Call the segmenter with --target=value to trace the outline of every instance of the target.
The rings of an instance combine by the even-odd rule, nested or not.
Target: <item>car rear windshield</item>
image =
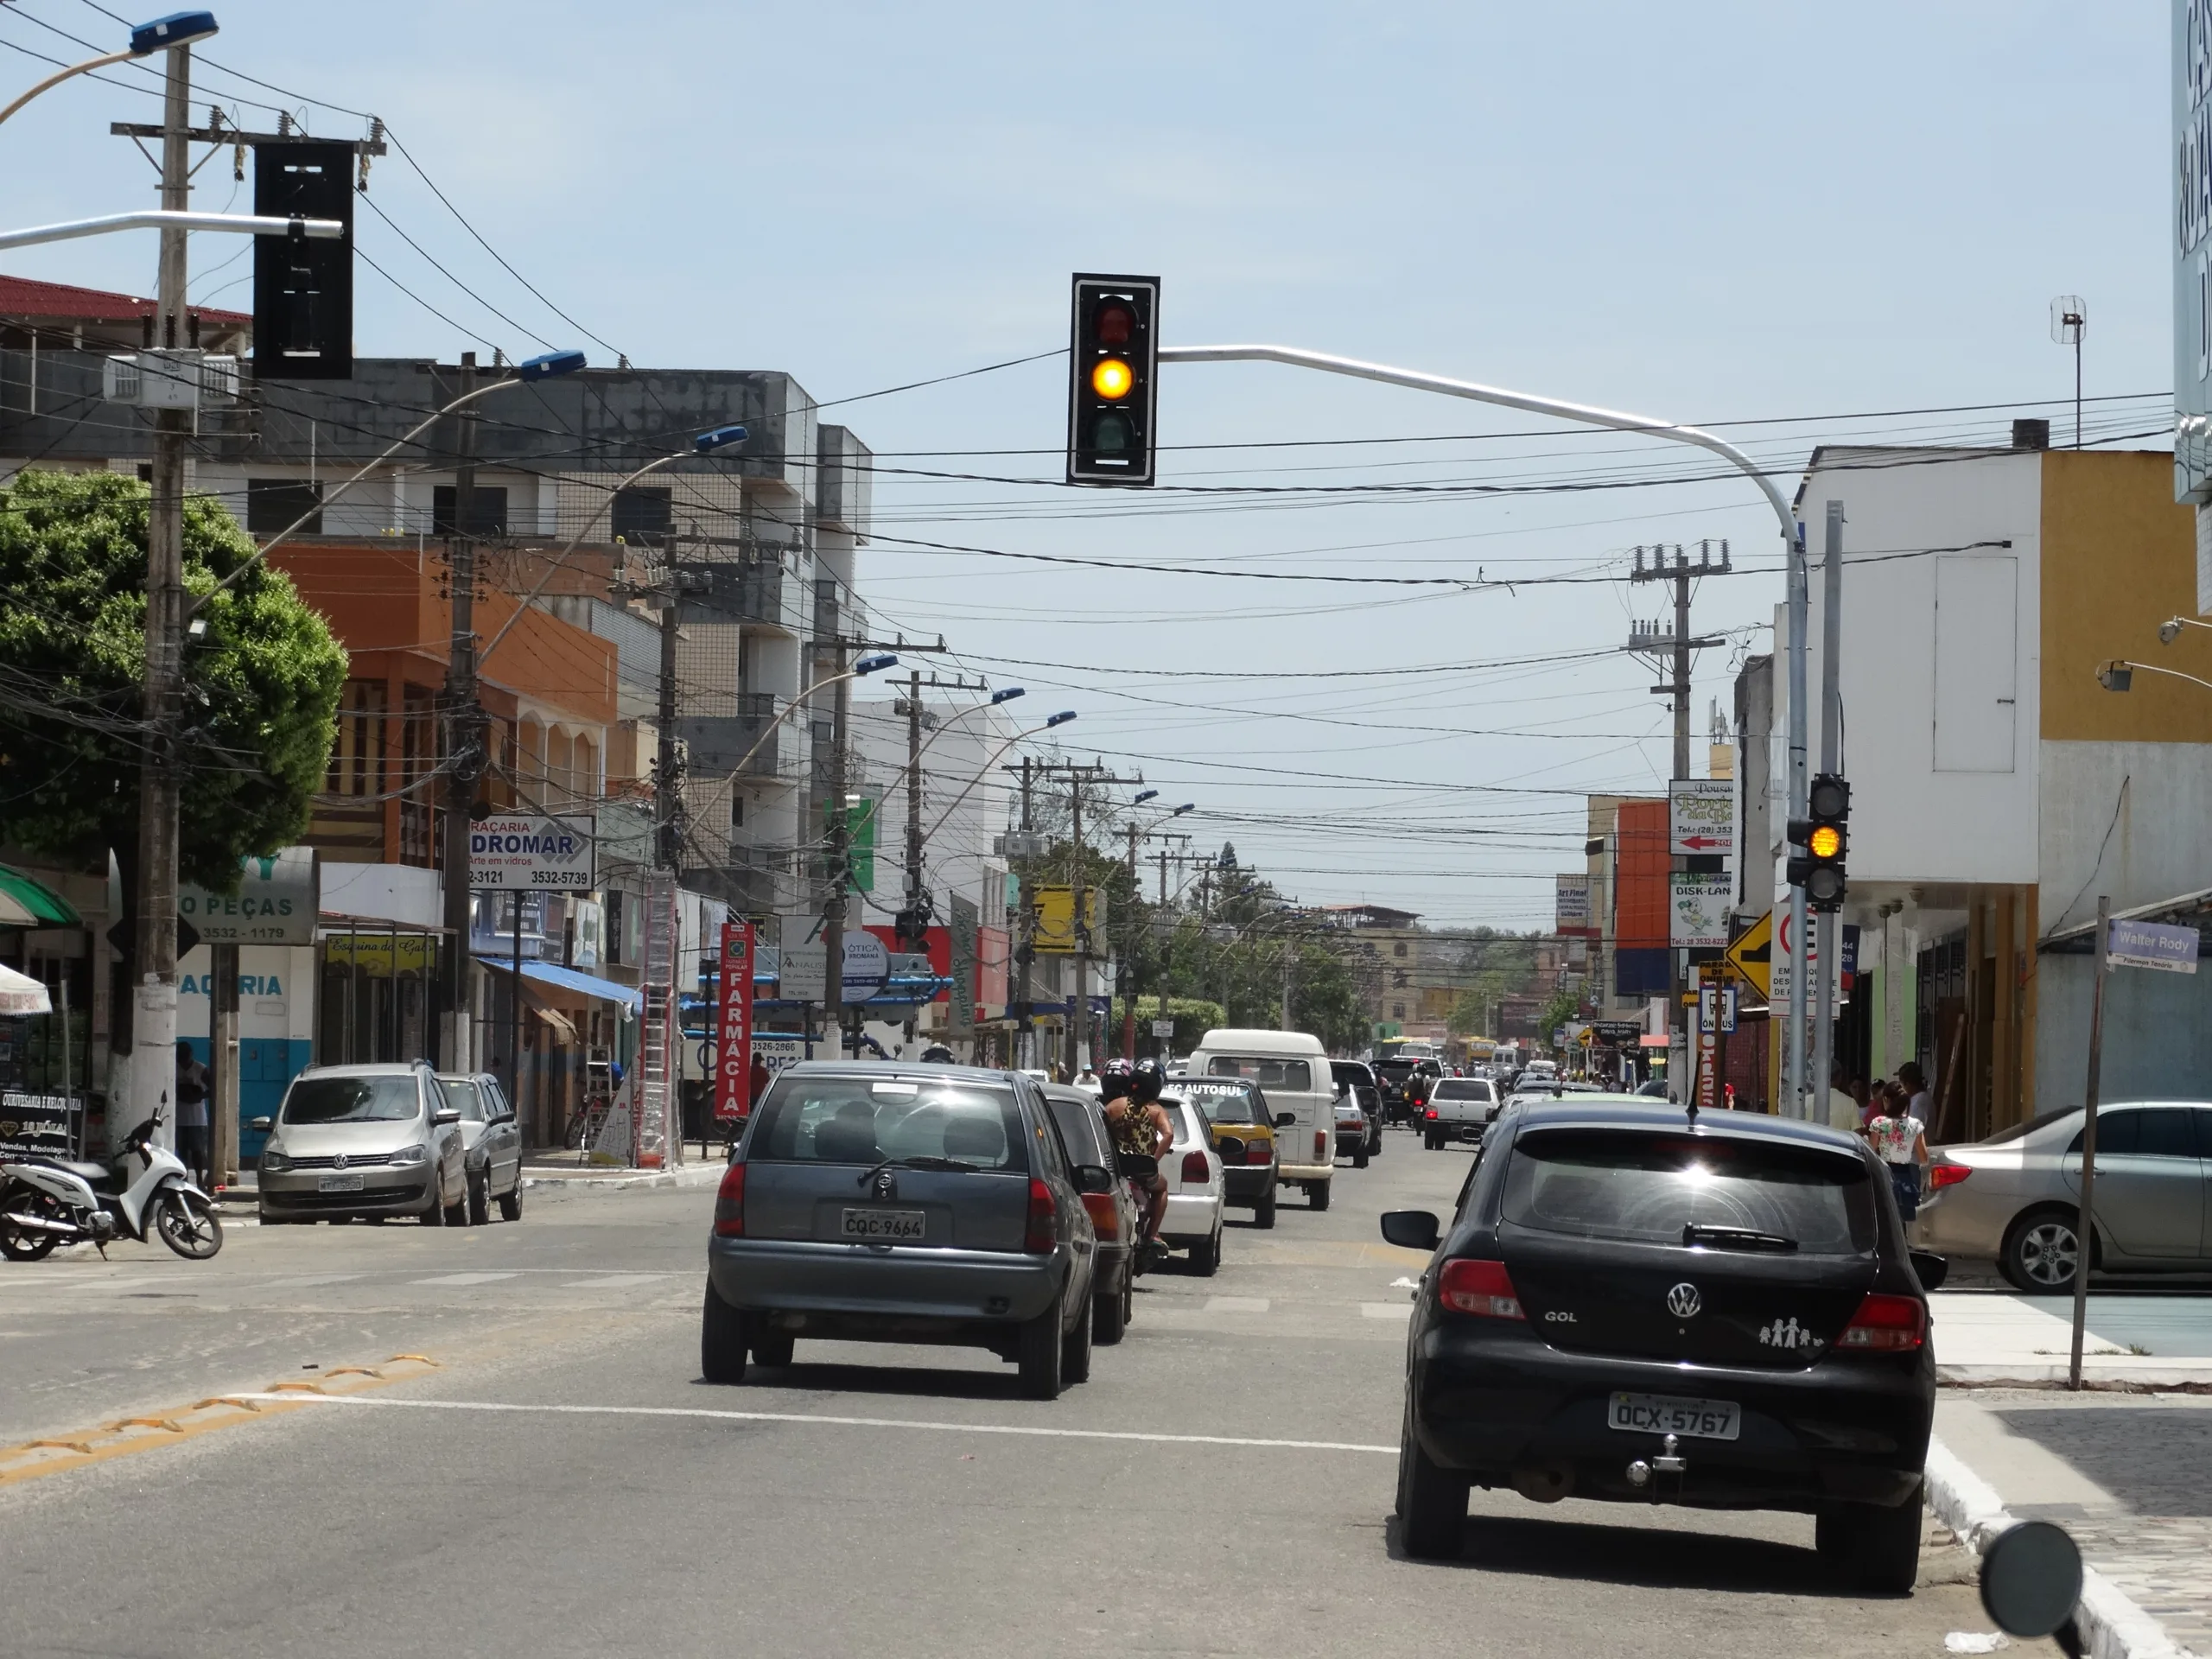
[[[1431,1097],[1439,1100],[1475,1100],[1487,1102],[1494,1098],[1493,1085],[1486,1080],[1460,1079],[1443,1079],[1437,1083]]]
[[[1801,1255],[1863,1255],[1872,1248],[1876,1226],[1872,1192],[1862,1160],[1817,1149],[1761,1141],[1601,1128],[1560,1128],[1527,1130],[1516,1138],[1503,1193],[1503,1218],[1517,1225],[1569,1236],[1680,1245],[1688,1225],[1741,1229],[1792,1239]]]
[[[1251,1085],[1236,1081],[1180,1078],[1173,1080],[1168,1086],[1173,1096],[1198,1103],[1215,1123],[1249,1125],[1272,1121],[1262,1115],[1259,1094]]]
[[[942,1158],[989,1170],[1027,1167],[1023,1124],[1012,1090],[978,1084],[785,1075],[765,1097],[747,1154],[749,1160],[874,1165],[891,1159]]]
[[[1402,1081],[1411,1074],[1414,1069],[1414,1064],[1411,1060],[1394,1059],[1387,1059],[1377,1062],[1376,1070],[1384,1079],[1394,1082]]]
[[[303,1077],[296,1079],[286,1096],[280,1117],[284,1123],[306,1125],[375,1122],[403,1122],[416,1117],[419,1109],[416,1080],[411,1074],[410,1075]]]
[[[1243,1077],[1267,1088],[1277,1088],[1300,1093],[1313,1090],[1311,1067],[1306,1060],[1214,1055],[1208,1058],[1207,1076],[1217,1077]]]

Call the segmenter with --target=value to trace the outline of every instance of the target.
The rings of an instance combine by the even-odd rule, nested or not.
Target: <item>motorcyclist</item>
[[[1159,1160],[1173,1144],[1173,1127],[1166,1111],[1159,1103],[1160,1080],[1156,1068],[1131,1068],[1126,1061],[1110,1062],[1100,1086],[1105,1116],[1116,1149],[1117,1169],[1141,1193],[1146,1213],[1142,1242],[1147,1256],[1156,1258],[1164,1249],[1158,1236],[1166,1217],[1166,1185]]]

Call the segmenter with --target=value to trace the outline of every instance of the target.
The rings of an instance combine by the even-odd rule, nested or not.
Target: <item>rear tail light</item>
[[[1204,1185],[1209,1182],[1210,1170],[1205,1154],[1200,1150],[1187,1153],[1181,1164],[1180,1179],[1183,1183]]]
[[[1316,1131],[1314,1137],[1314,1156],[1318,1159],[1324,1159],[1327,1156],[1329,1135],[1326,1131]]]
[[[1459,1258],[1446,1262],[1439,1280],[1439,1296],[1442,1306],[1448,1310],[1484,1317],[1523,1321],[1526,1317],[1509,1274],[1501,1261]]]
[[[1924,1304],[1913,1297],[1869,1293],[1838,1341],[1838,1348],[1862,1351],[1906,1351],[1918,1349],[1923,1343],[1926,1322]]]
[[[1431,1108],[1426,1112],[1426,1116],[1428,1121],[1435,1121],[1438,1117],[1438,1112],[1436,1109]]]
[[[1964,1181],[1974,1173],[1972,1166],[1946,1161],[1933,1163],[1929,1168],[1930,1192],[1937,1191]]]
[[[745,1163],[734,1162],[728,1165],[719,1185],[715,1211],[714,1235],[720,1237],[742,1237],[745,1234],[744,1214]]]
[[[1029,1197],[1024,1250],[1030,1253],[1052,1254],[1057,1248],[1057,1205],[1051,1187],[1041,1179],[1033,1178],[1029,1184]]]
[[[1085,1193],[1082,1195],[1084,1206],[1091,1219],[1096,1238],[1109,1243],[1117,1237],[1119,1217],[1115,1198],[1112,1194]]]

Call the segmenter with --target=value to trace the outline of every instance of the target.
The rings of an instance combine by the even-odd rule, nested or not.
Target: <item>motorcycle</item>
[[[92,1243],[105,1256],[106,1243],[118,1236],[143,1243],[156,1234],[175,1254],[194,1260],[211,1259],[222,1247],[222,1228],[211,1198],[191,1182],[182,1161],[152,1140],[161,1116],[158,1112],[124,1137],[112,1166],[0,1154],[0,1255],[15,1261],[38,1261],[64,1243]]]

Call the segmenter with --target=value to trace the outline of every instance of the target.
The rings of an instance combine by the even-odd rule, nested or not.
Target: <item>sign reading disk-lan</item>
[[[473,889],[484,890],[589,891],[596,886],[594,826],[591,817],[491,817],[472,823],[470,830],[470,883]]]

